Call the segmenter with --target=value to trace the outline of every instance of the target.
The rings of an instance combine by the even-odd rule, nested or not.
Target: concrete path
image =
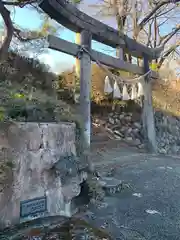
[[[104,228],[112,234],[113,239],[125,240],[138,240],[142,239],[155,240],[180,240],[180,158],[171,156],[157,156],[138,152],[133,149],[117,148],[111,151],[101,151],[98,158],[94,156],[93,160],[97,168],[102,175],[110,175],[129,184],[119,193],[112,196],[106,197],[104,203],[96,207],[90,205],[90,209],[87,214],[87,218],[95,225]]]

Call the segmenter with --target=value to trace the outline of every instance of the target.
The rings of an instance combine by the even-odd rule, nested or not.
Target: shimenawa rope
[[[143,75],[142,76],[131,79],[125,79],[121,77],[111,73],[111,71],[110,71],[105,67],[104,66],[104,65],[100,63],[98,59],[94,58],[90,52],[83,46],[80,46],[80,48],[77,53],[77,58],[81,58],[83,52],[85,52],[89,55],[92,60],[96,62],[99,67],[106,72],[109,78],[115,81],[124,83],[129,84],[134,84],[140,82],[142,81],[140,80],[144,80],[144,76],[145,77],[150,74],[151,74],[152,70],[150,70],[146,73]]]

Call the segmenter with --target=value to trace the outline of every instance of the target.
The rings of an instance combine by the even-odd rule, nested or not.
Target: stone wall
[[[114,112],[114,111],[104,116],[106,117],[98,116],[100,117],[94,119],[94,122],[97,124],[103,125],[105,129],[109,134],[111,138],[121,141],[124,141],[128,143],[136,146],[139,148],[145,148],[144,141],[142,127],[142,125],[139,113],[127,112]]]
[[[76,156],[75,137],[75,124],[65,123],[2,123],[0,126],[0,226],[2,227],[19,222],[20,212],[20,201],[31,199],[38,197],[47,196],[48,215],[70,215],[70,200],[81,192],[79,184],[81,180],[77,174],[77,172],[65,182],[62,184],[61,178],[67,175],[68,170],[71,168],[77,169],[72,164],[67,166],[67,158],[65,163],[62,159],[61,169],[57,171],[54,167],[56,163],[61,162],[61,157],[68,155]]]
[[[155,120],[157,139],[158,149],[160,153],[165,154],[175,154],[179,155],[180,153],[180,118],[170,115],[168,115],[159,111],[160,112],[155,112]]]
[[[146,148],[146,144],[144,139],[141,115],[140,113],[132,112],[111,112],[104,117],[100,116],[96,118],[95,123],[103,125],[112,138],[124,141],[141,149]],[[167,114],[160,111],[155,111],[154,114],[155,118],[156,138],[157,142],[158,152],[164,154],[180,154],[180,118],[173,116]]]

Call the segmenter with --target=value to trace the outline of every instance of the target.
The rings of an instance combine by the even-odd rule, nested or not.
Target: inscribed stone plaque
[[[20,217],[23,218],[34,215],[34,214],[41,213],[45,213],[47,210],[47,201],[46,196],[41,197],[37,198],[36,198],[28,200],[27,200],[20,202]]]

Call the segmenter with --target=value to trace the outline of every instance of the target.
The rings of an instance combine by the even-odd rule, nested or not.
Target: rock
[[[157,140],[159,152],[164,153],[164,154],[169,153],[178,154],[179,150],[180,150],[178,140],[179,142],[180,136],[180,130],[179,132],[180,125],[179,118],[171,116],[167,116],[159,112],[155,114],[156,132],[157,136]]]
[[[109,118],[109,122],[110,124],[114,124],[115,122],[116,121],[112,118]]]
[[[120,140],[123,138],[119,136],[120,135],[114,134],[115,139]]]
[[[177,121],[176,118],[172,117],[173,116],[168,116],[166,121],[166,125],[176,125]]]
[[[141,129],[142,127],[140,123],[138,122],[134,122],[133,124],[136,128]]]
[[[166,145],[163,141],[162,138],[158,145],[160,148],[165,148],[165,144]]]
[[[141,115],[139,113],[135,112],[133,112],[132,116],[132,120],[133,122],[137,122],[141,119]]]
[[[140,113],[129,113],[120,111],[120,115],[116,110],[116,113],[112,112],[112,113],[108,115],[109,119],[108,124],[106,121],[106,124],[109,129],[108,131],[111,132],[112,136],[114,135],[114,138],[119,140],[124,139],[127,141],[135,142],[133,143],[139,148],[144,148],[143,142],[144,140],[144,136]],[[155,128],[156,132],[157,144],[158,148],[161,153],[170,153],[177,154],[180,150],[180,120],[178,117],[168,116],[160,111],[156,112],[156,110],[154,114],[155,118]]]
[[[116,124],[117,125],[111,125],[111,130],[113,131],[121,129],[120,128],[120,126]]]
[[[125,140],[131,142],[129,141],[133,141],[133,138],[131,137],[126,137]]]
[[[138,148],[141,149],[145,148],[145,144],[140,144],[139,143]]]
[[[139,133],[139,129],[137,128],[133,128],[132,130],[134,134],[135,134]]]
[[[122,182],[122,181],[112,177],[101,177],[99,180],[99,184],[103,187],[104,187],[108,188],[117,186],[123,183]]]
[[[123,135],[120,131],[116,130],[115,129],[114,134],[119,136],[122,137],[123,137]]]
[[[116,117],[115,122],[116,124],[120,124],[121,123],[119,119],[117,118]]]
[[[171,148],[172,153],[174,153],[175,154],[179,152],[180,148],[179,146],[175,145],[174,144]]]
[[[140,139],[135,139],[134,142],[135,145],[137,146],[141,145],[141,143]]]
[[[34,123],[31,123],[27,124],[27,127],[26,132],[28,132],[28,142],[27,147],[28,145],[28,150],[36,151],[39,150],[43,143],[41,136],[42,136],[42,130],[43,129],[39,128],[38,123],[36,126]]]
[[[127,131],[127,126],[122,126],[120,129],[121,132],[124,133]]]
[[[75,134],[73,133],[73,128],[74,130],[75,126],[73,123],[72,125],[64,123],[61,124],[61,128],[57,126],[59,125],[57,124],[50,123],[48,124],[43,124],[41,125],[43,137],[42,136],[43,142],[44,149],[45,148],[56,149],[63,148],[66,143],[65,144],[64,139],[67,139],[68,143],[76,142],[75,141]],[[69,148],[69,153],[71,153],[71,150]],[[72,129],[70,132],[69,129],[70,128]]]
[[[124,119],[125,115],[126,114],[120,114],[119,117],[120,121],[122,119]]]
[[[112,177],[101,177],[99,180],[99,182],[100,186],[104,189],[106,193],[111,194],[113,194],[117,192],[121,191],[122,187],[122,181]]]
[[[76,178],[74,177],[78,176],[78,169],[76,156],[72,154],[71,154],[60,156],[58,160],[57,159],[53,166],[56,170],[56,172],[59,172],[59,176],[61,176],[61,183],[62,181],[64,185],[69,179],[70,178]]]
[[[131,127],[127,129],[127,134],[128,134],[132,133],[132,129],[133,130]]]
[[[163,117],[163,113],[161,111],[157,111],[153,114],[155,114],[155,118],[158,119],[160,119],[160,121]]]
[[[114,133],[112,129],[107,127],[106,126],[106,130],[110,133],[113,134]]]
[[[131,116],[126,116],[125,119],[127,121],[131,121]]]
[[[177,146],[180,146],[180,138],[177,138],[176,142]]]
[[[159,151],[159,153],[164,154],[168,153],[166,152],[168,151],[164,148],[160,148]]]
[[[109,117],[113,117],[114,115],[113,111],[112,113],[109,113]]]
[[[66,198],[70,199],[74,193],[70,193],[72,190],[64,191],[61,179],[63,169],[59,168],[59,175],[53,167],[59,160],[61,155],[70,154],[76,155],[75,140],[75,124],[67,123],[41,123],[30,123],[27,122],[23,123],[11,123],[6,126],[7,135],[5,136],[8,143],[4,149],[4,155],[6,158],[3,157],[3,151],[0,152],[0,165],[3,159],[11,162],[6,162],[7,170],[5,173],[0,173],[0,175],[8,177],[8,182],[5,178],[4,187],[0,193],[0,227],[5,226],[7,221],[11,224],[19,223],[20,209],[20,202],[22,201],[40,197],[46,195],[47,199],[47,206],[48,210],[47,214],[54,215],[66,214],[66,212],[63,194],[66,194]],[[69,186],[78,185],[78,180],[74,183],[74,172],[76,176],[77,171],[73,172],[71,177],[72,170],[68,180]],[[74,162],[67,163],[68,169],[78,167],[74,165]],[[4,180],[0,179],[2,184]],[[67,166],[63,165],[64,169]]]
[[[80,193],[80,187],[79,182],[75,182],[75,183],[72,182],[71,184],[63,186],[62,188],[62,192],[65,202],[70,202],[73,198],[74,197],[79,195]]]

